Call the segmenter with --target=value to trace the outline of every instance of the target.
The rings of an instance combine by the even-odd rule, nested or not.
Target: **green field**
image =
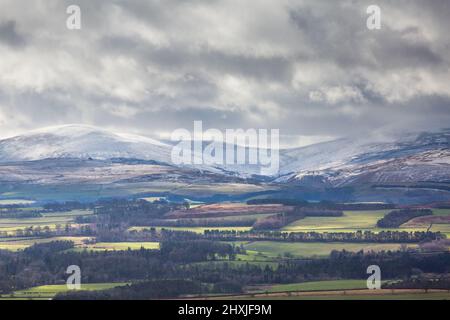
[[[369,210],[367,211],[344,211],[344,216],[340,217],[307,217],[303,219],[295,221],[282,229],[283,231],[294,232],[347,232],[366,231],[366,230],[375,232],[386,231],[405,231],[409,232],[420,231],[426,231],[429,225],[411,228],[412,227],[388,228],[379,228],[375,225],[379,219],[392,210]],[[445,234],[450,235],[450,224],[434,224],[430,230],[435,232],[440,231]],[[438,215],[450,215],[450,209],[433,209],[433,214]]]
[[[58,293],[68,292],[69,290],[65,284],[59,285],[49,285],[39,286],[27,289],[16,291],[11,294],[1,295],[0,300],[3,299],[50,299],[54,297]],[[81,290],[93,291],[110,289],[115,287],[124,286],[129,283],[92,283],[90,284],[81,284]]]
[[[299,283],[285,284],[274,285],[260,288],[262,291],[273,292],[303,291],[311,291],[330,290],[334,290],[367,289],[367,280],[332,280],[330,281],[319,281]]]
[[[63,227],[67,224],[75,225],[73,220],[78,216],[84,216],[93,214],[93,212],[89,210],[71,210],[73,211],[62,212],[58,212],[42,213],[42,217],[32,218],[0,218],[0,231],[5,232],[11,234],[18,230],[23,230],[23,229],[40,227],[41,228],[47,227],[51,230],[55,230],[58,224]]]
[[[376,252],[386,250],[396,251],[400,249],[401,245],[397,243],[385,243],[381,244],[373,243],[354,243],[332,242],[328,243],[318,242],[298,243],[267,241],[255,241],[244,244],[244,249],[259,252],[264,255],[270,257],[276,257],[285,253],[289,253],[295,257],[319,257],[328,256],[334,249],[339,251],[344,250],[355,252],[362,250],[367,251],[374,251]],[[411,248],[418,247],[414,244],[408,244],[407,246]]]
[[[75,244],[75,246],[83,246],[85,240],[89,240],[89,237],[74,237],[68,236],[66,237],[61,237],[39,238],[7,238],[0,240],[0,249],[3,250],[15,251],[22,250],[35,244],[40,243],[46,243],[54,241],[73,241]]]
[[[266,295],[251,296],[247,295],[236,296],[220,297],[220,299],[241,300],[239,299],[249,300],[247,299],[256,300],[334,300],[450,300],[450,292],[445,291],[435,292],[430,292],[426,293],[421,290],[408,290],[412,292],[398,293],[400,292],[392,293],[388,292],[378,293],[374,292],[373,295],[365,290],[363,294],[355,292],[358,290],[348,290],[350,291],[336,292],[332,293],[326,292],[323,294],[312,293],[292,294],[287,293],[281,294],[274,293]]]
[[[433,213],[433,215],[443,216],[446,215],[450,215],[450,209],[432,209]]]
[[[159,242],[102,242],[91,244],[86,244],[85,242],[93,239],[89,237],[74,237],[68,236],[66,237],[35,238],[5,238],[0,241],[0,250],[18,251],[39,243],[46,243],[54,241],[73,241],[75,245],[74,251],[81,251],[85,250],[92,251],[98,251],[113,250],[118,251],[131,249],[132,250],[138,250],[142,247],[145,249],[159,249]]]
[[[353,232],[359,230],[367,230],[375,228],[377,221],[391,210],[373,210],[371,211],[344,211],[344,216],[340,217],[308,217],[294,222],[283,228],[284,231],[297,232],[306,232],[310,231],[321,232]]]

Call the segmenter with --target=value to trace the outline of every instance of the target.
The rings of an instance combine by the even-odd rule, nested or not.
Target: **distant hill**
[[[414,183],[418,182],[443,183],[450,181],[450,130],[432,133],[410,134],[392,139],[387,142],[368,141],[368,139],[341,139],[300,148],[280,150],[280,168],[278,176],[257,177],[260,168],[256,165],[193,165],[175,166],[171,161],[172,145],[142,136],[112,132],[87,125],[63,125],[36,130],[0,141],[0,181],[26,181],[30,174],[38,176],[45,171],[47,177],[53,166],[57,171],[58,163],[68,163],[72,166],[82,165],[92,167],[104,167],[106,162],[119,166],[158,165],[166,170],[183,170],[184,175],[198,177],[198,171],[213,174],[215,182],[222,178],[225,183],[231,177],[246,179],[250,177],[281,184],[300,185],[315,187],[336,187],[362,185],[377,185]],[[129,176],[123,171],[119,179],[134,179],[154,173],[143,170],[130,170]],[[43,170],[41,166],[36,165],[35,161],[50,161],[52,165]],[[18,164],[28,170],[14,171],[5,164]],[[164,180],[164,174],[159,178]],[[108,170],[101,175],[108,174]]]

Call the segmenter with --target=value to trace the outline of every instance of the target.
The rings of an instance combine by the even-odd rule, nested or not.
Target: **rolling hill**
[[[187,181],[194,181],[201,175],[212,177],[216,181],[226,182],[233,178],[245,180],[251,178],[262,181],[279,184],[300,185],[316,187],[337,187],[357,185],[375,185],[415,183],[419,182],[446,183],[450,180],[450,130],[431,133],[409,134],[387,142],[368,141],[367,139],[341,139],[300,148],[280,150],[280,167],[278,176],[258,177],[259,167],[254,165],[174,165],[171,161],[172,145],[142,136],[112,132],[87,125],[65,125],[40,129],[0,141],[0,180],[4,182],[63,183],[67,181],[113,182],[152,176],[152,179],[169,179],[171,174],[175,174],[175,180],[181,176]]]

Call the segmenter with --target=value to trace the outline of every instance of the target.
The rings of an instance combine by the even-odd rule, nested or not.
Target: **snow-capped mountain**
[[[385,183],[431,181],[450,181],[450,131],[431,133],[410,134],[397,138],[393,141],[383,142],[369,142],[365,139],[356,140],[344,139],[337,140],[282,152],[282,175],[276,180],[281,182],[292,181],[300,181],[320,176],[323,180],[333,186],[357,183]]]
[[[174,145],[139,135],[114,132],[88,125],[70,124],[48,127],[32,131],[8,139],[0,140],[0,163],[31,161],[50,159],[62,159],[124,160],[130,159],[151,161],[162,165],[166,165],[189,169],[194,169],[227,175],[247,177],[260,172],[258,165],[208,165],[194,159],[203,157],[192,149],[192,164],[185,164],[175,165],[171,156]]]
[[[280,150],[280,166],[278,175],[266,178],[279,183],[310,183],[332,186],[338,186],[363,183],[377,184],[384,183],[427,181],[450,181],[450,130],[433,133],[409,134],[388,141],[376,142],[366,139],[341,139],[294,149]],[[122,159],[145,160],[169,167],[206,171],[226,177],[232,176],[246,178],[259,174],[260,168],[254,165],[199,165],[175,166],[171,160],[172,145],[142,136],[112,132],[87,125],[63,125],[36,130],[11,138],[0,141],[0,163],[3,169],[2,175],[8,177],[12,174],[16,178],[21,174],[11,169],[4,174],[7,163],[52,159],[53,163],[59,159],[73,159],[102,161]],[[145,174],[146,169],[141,168],[139,174]],[[125,172],[121,178],[126,178]],[[135,178],[139,173],[134,173]]]
[[[135,135],[120,133],[113,133],[109,131],[86,125],[64,125],[62,126],[54,126],[28,132],[28,133],[0,141],[0,162],[9,162],[39,160],[51,158],[75,158],[86,159],[90,158],[102,160],[116,158],[130,158],[146,160],[153,160],[159,162],[169,162],[170,158],[171,146],[149,138]]]

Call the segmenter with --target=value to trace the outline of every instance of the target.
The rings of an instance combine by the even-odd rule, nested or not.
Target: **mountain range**
[[[365,139],[342,139],[291,149],[279,150],[280,166],[278,175],[260,178],[278,183],[311,184],[320,184],[332,187],[369,183],[374,184],[424,182],[450,182],[450,129],[437,132],[426,132],[405,135],[390,141],[369,141]],[[35,175],[40,176],[36,162],[43,161],[63,162],[80,160],[85,165],[87,160],[93,161],[92,165],[101,167],[112,161],[116,164],[144,164],[182,170],[198,174],[198,170],[220,176],[246,179],[256,177],[260,170],[259,165],[189,165],[177,166],[172,164],[171,157],[172,144],[137,135],[113,132],[86,125],[64,125],[40,129],[0,141],[0,179],[10,181],[20,178],[20,172],[5,170],[18,163],[32,171],[36,167]],[[144,175],[149,174],[144,170],[137,173]],[[134,169],[132,175],[136,174]]]

